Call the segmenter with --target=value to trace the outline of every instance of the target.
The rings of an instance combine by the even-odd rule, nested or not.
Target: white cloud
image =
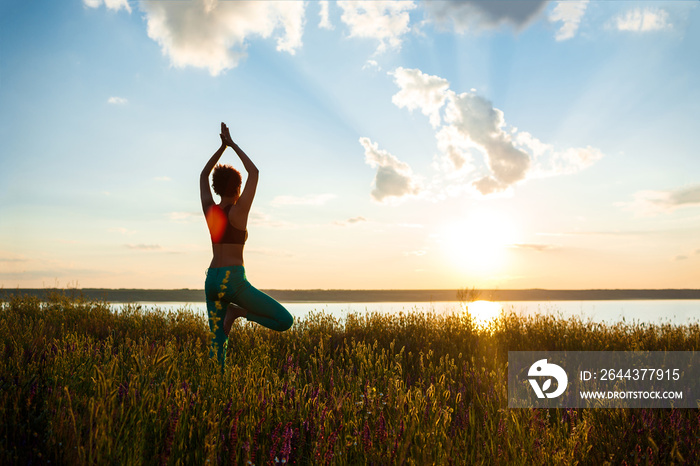
[[[377,61],[372,59],[370,59],[363,65],[362,70],[370,69],[381,70],[381,67]]]
[[[534,20],[547,4],[547,0],[528,1],[506,0],[493,1],[473,0],[465,0],[461,1],[425,1],[423,5],[429,18],[438,24],[452,24],[455,31],[460,32],[476,28],[494,28],[506,23],[520,29]]]
[[[168,215],[169,220],[176,222],[184,222],[199,221],[203,221],[203,214],[200,212],[170,212]]]
[[[129,248],[127,249],[140,250],[148,251],[155,250],[160,250],[163,248],[159,245],[155,244],[126,244],[125,247]]]
[[[504,113],[473,89],[459,94],[452,90],[448,81],[440,77],[426,74],[417,69],[398,68],[391,74],[400,90],[392,97],[392,101],[397,107],[411,110],[418,109],[429,118],[430,124],[434,128],[439,153],[433,165],[440,173],[427,188],[439,197],[456,195],[464,192],[467,185],[484,195],[502,192],[529,178],[570,174],[583,170],[603,157],[602,151],[592,147],[557,150],[551,145],[543,143],[530,134],[507,126]],[[380,174],[388,180],[397,179],[397,186],[415,188],[420,185],[408,183],[417,178],[404,163],[403,171],[394,169],[401,164],[396,157],[378,149],[376,144],[364,138],[360,141],[365,148],[366,162],[385,169]],[[376,179],[375,199],[387,193],[389,189],[380,189]],[[405,194],[400,187],[394,187],[398,197]],[[478,158],[482,159],[484,168],[476,168]],[[396,171],[404,176],[397,176]]]
[[[374,181],[374,188],[371,194],[376,201],[381,202],[394,198],[397,200],[410,195],[417,195],[421,190],[420,181],[413,173],[409,165],[399,160],[387,151],[379,149],[378,144],[372,142],[369,138],[363,137],[358,140],[364,148],[365,152],[365,162],[377,170]]]
[[[275,206],[288,205],[322,205],[335,198],[337,196],[336,195],[329,193],[322,194],[301,196],[303,197],[283,195],[275,197],[270,203]]]
[[[356,216],[343,221],[334,221],[333,224],[339,226],[344,226],[353,225],[361,223],[367,222],[366,218],[362,216]]]
[[[510,248],[518,250],[530,251],[541,252],[554,250],[559,248],[559,246],[550,244],[532,243],[516,243],[509,246]]]
[[[341,0],[336,3],[343,10],[341,21],[347,25],[350,31],[349,36],[355,37],[375,39],[379,41],[377,53],[383,52],[389,46],[396,48],[400,47],[402,40],[402,36],[409,32],[410,17],[408,12],[417,6],[413,1],[401,1],[391,0],[385,1]]]
[[[320,7],[319,15],[320,19],[319,23],[319,27],[325,29],[332,30],[334,26],[330,23],[329,16],[329,4],[328,0],[321,0],[318,2]]]
[[[136,231],[134,230],[129,230],[123,227],[118,227],[116,228],[110,228],[106,231],[110,232],[114,232],[119,233],[123,235],[132,235],[136,233]]]
[[[508,185],[499,181],[491,176],[487,175],[473,182],[473,186],[483,195],[487,195],[503,191],[507,189]]]
[[[13,263],[28,262],[29,260],[25,258],[16,258],[4,257],[0,257],[0,262],[9,263]]]
[[[172,64],[177,67],[191,66],[205,68],[214,76],[227,69],[235,67],[246,54],[247,41],[254,36],[268,38],[275,34],[278,51],[285,51],[292,54],[301,46],[304,22],[305,4],[299,1],[257,1],[253,0],[229,2],[214,0],[194,0],[173,2],[153,1],[145,1],[140,4],[146,15],[148,36],[159,43],[164,54],[168,56]]]
[[[561,152],[556,152],[551,156],[557,166],[555,169],[555,174],[568,174],[575,173],[589,167],[600,159],[605,155],[599,149],[589,146],[582,148],[571,148]]]
[[[440,123],[440,109],[444,104],[447,97],[447,91],[449,87],[449,82],[442,78],[425,74],[417,69],[406,69],[399,67],[395,71],[388,73],[394,77],[395,82],[401,90],[392,97],[392,102],[400,108],[406,108],[411,111],[417,108],[421,110],[424,115],[428,116],[433,127],[437,127]]]
[[[631,202],[618,203],[617,205],[631,211],[638,216],[651,216],[671,212],[677,209],[687,207],[696,207],[700,206],[700,185],[696,185],[689,187],[666,191],[659,191],[649,190],[639,191],[633,195],[634,200]]]
[[[669,17],[668,12],[662,9],[641,9],[637,8],[615,18],[614,23],[616,28],[621,31],[642,32],[657,31],[672,28],[672,24],[668,22]]]
[[[437,131],[436,136],[438,148],[443,155],[437,162],[438,168],[445,172],[449,172],[453,171],[457,174],[462,171],[465,174],[472,172],[474,168],[471,162],[472,159],[470,149],[473,145],[467,137],[454,126],[450,125],[445,125]]]
[[[83,0],[83,3],[87,6],[93,8],[97,8],[101,5],[104,4],[106,8],[117,11],[123,8],[128,12],[131,13],[131,9],[128,3],[128,0]]]
[[[528,151],[533,155],[534,163],[532,173],[532,177],[545,177],[562,175],[575,173],[587,168],[602,158],[604,155],[599,149],[589,146],[582,148],[571,148],[561,151],[557,151],[552,145],[543,143],[529,133],[524,131],[516,134],[514,138],[516,144]]]
[[[125,98],[113,96],[108,98],[107,102],[110,104],[117,105],[124,105],[129,101]]]
[[[410,112],[417,108],[425,115],[429,117],[430,124],[435,128],[440,127],[442,120],[441,112],[450,94],[448,81],[440,77],[426,74],[417,69],[405,69],[400,67],[390,73],[400,90],[392,97],[392,101],[398,108],[407,108]],[[442,127],[436,134],[439,148],[444,155],[444,160],[437,162],[443,165],[448,164],[452,169],[470,171],[471,165],[467,163],[469,159],[468,150],[471,146],[468,139],[453,126],[448,125]]]
[[[561,22],[563,23],[555,35],[555,40],[560,41],[570,39],[574,37],[580,25],[581,19],[585,12],[588,5],[588,0],[583,0],[579,1],[558,1],[556,6],[549,15],[550,22]]]
[[[254,225],[258,227],[278,229],[288,229],[290,230],[299,228],[299,226],[290,222],[285,221],[281,220],[274,220],[271,216],[256,209],[255,209],[250,212],[249,219],[249,224]]]
[[[490,173],[473,184],[482,194],[489,194],[502,191],[525,178],[531,164],[530,155],[515,147],[509,133],[504,130],[505,122],[503,112],[493,107],[490,101],[472,92],[456,94],[452,91],[448,97],[445,112],[445,122],[483,153]]]

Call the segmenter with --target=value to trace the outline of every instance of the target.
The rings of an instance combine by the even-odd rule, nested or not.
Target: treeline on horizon
[[[354,303],[371,302],[444,302],[482,299],[492,301],[577,301],[600,300],[659,300],[700,299],[700,289],[612,289],[566,290],[530,289],[510,290],[443,289],[429,290],[357,290],[323,289],[294,290],[270,289],[263,291],[279,301],[286,302],[350,302]],[[145,302],[205,302],[204,289],[118,289],[96,288],[68,288],[64,289],[50,288],[16,288],[14,289],[0,289],[0,299],[6,299],[12,296],[35,296],[45,300],[52,292],[60,291],[70,296],[101,300],[114,303]]]

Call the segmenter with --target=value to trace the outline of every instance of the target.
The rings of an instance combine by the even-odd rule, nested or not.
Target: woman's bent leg
[[[281,304],[271,297],[249,284],[236,295],[235,303],[247,310],[247,320],[253,321],[270,329],[278,331],[284,331],[289,329],[293,323],[293,317]]]

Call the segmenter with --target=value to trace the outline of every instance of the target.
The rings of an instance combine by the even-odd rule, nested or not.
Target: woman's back
[[[225,205],[223,203],[212,206],[206,214],[208,227],[212,241],[213,256],[210,267],[220,267],[244,265],[243,256],[244,245],[248,235],[245,226],[245,218],[242,222],[240,216],[236,210],[236,204],[231,204]],[[244,228],[239,228],[240,224]]]

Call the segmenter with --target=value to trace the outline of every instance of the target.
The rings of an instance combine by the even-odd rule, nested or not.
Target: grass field
[[[503,316],[486,328],[477,327],[466,314],[352,314],[341,321],[327,315],[311,313],[286,332],[276,333],[255,325],[238,325],[232,330],[226,371],[222,374],[209,356],[207,323],[185,311],[173,313],[145,312],[133,305],[112,313],[108,303],[54,293],[46,300],[17,295],[0,301],[0,464],[346,464],[699,464],[700,458],[700,410],[618,409],[507,409],[507,351],[522,350],[699,350],[700,326],[630,324],[602,325],[569,318]]]

